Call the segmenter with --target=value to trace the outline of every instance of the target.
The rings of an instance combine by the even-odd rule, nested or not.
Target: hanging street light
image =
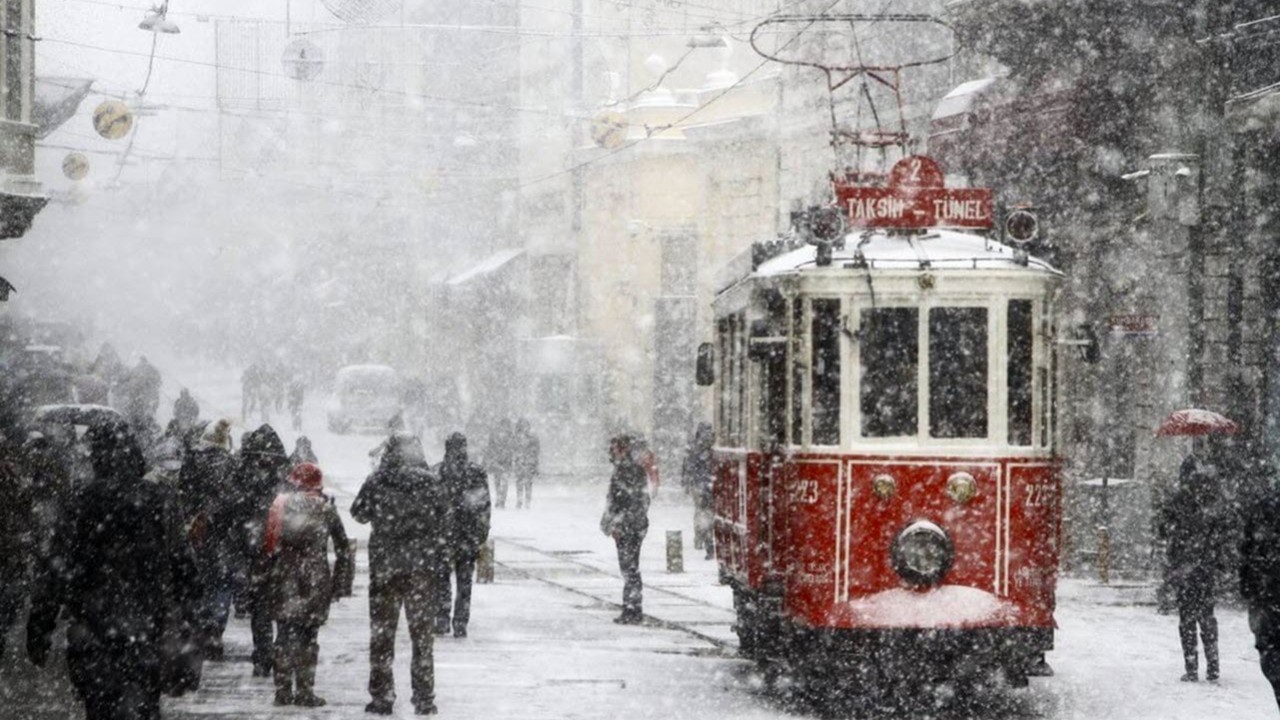
[[[157,8],[153,8],[139,24],[138,28],[155,33],[176,34],[180,33],[180,29],[177,24],[167,19],[168,0],[166,0]]]

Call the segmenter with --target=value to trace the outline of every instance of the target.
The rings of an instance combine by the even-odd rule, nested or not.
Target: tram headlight
[[[959,472],[952,475],[948,480],[946,490],[947,495],[957,504],[965,504],[974,498],[977,493],[977,485],[973,476],[965,472]]]
[[[894,570],[908,583],[915,586],[931,586],[939,584],[954,562],[954,547],[951,539],[941,527],[927,520],[917,520],[902,530],[894,540],[891,550],[891,557]]]
[[[872,481],[872,491],[875,496],[881,500],[889,500],[896,492],[896,481],[891,475],[885,474],[877,474]]]

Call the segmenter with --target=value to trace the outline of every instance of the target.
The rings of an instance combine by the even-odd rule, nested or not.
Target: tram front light
[[[939,526],[927,520],[917,520],[900,532],[894,541],[891,550],[891,559],[895,571],[910,585],[924,587],[938,585],[954,562],[954,546],[948,534]]]
[[[977,493],[977,483],[971,474],[963,472],[959,472],[952,475],[948,480],[946,490],[947,495],[957,504],[965,504],[974,498]]]
[[[879,474],[874,477],[872,481],[872,490],[874,495],[881,500],[889,500],[896,492],[896,482],[892,476],[887,474]]]

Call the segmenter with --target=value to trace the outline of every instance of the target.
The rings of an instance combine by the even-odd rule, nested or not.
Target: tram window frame
[[[790,383],[790,402],[789,443],[794,446],[804,445],[804,430],[805,380],[809,367],[807,348],[805,341],[806,334],[804,330],[806,300],[796,297],[791,303],[791,336],[789,345],[791,354],[789,359],[791,366]]]
[[[986,305],[939,305],[928,308],[928,438],[945,440],[978,440],[990,438],[991,426],[991,311]]]
[[[728,440],[728,429],[729,413],[728,400],[732,383],[730,368],[731,359],[729,337],[730,321],[728,317],[722,317],[717,320],[717,334],[716,338],[718,357],[716,412],[717,412],[716,439],[721,446],[726,445]]]
[[[1034,300],[1023,298],[1011,298],[1006,303],[1005,387],[1006,391],[1006,432],[1008,445],[1016,447],[1027,447],[1035,445],[1036,403],[1036,309]]]
[[[818,446],[839,446],[841,442],[843,366],[842,356],[843,299],[838,297],[816,297],[809,300],[810,318],[810,401],[809,424],[810,444]]]
[[[860,437],[869,439],[912,438],[919,436],[920,397],[919,393],[920,335],[921,307],[910,305],[866,307],[861,309],[858,360],[860,371],[859,383]],[[903,407],[901,412],[885,413],[883,408]]]

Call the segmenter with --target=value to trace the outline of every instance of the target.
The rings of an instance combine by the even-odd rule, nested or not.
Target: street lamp
[[[139,24],[138,28],[155,33],[176,34],[180,33],[180,28],[173,22],[167,19],[168,0],[166,0],[157,8],[153,8]]]

